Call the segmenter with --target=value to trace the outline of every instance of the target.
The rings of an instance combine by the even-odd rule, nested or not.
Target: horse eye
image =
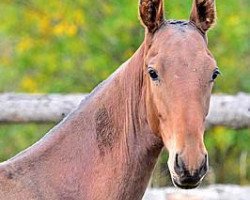
[[[212,81],[214,81],[217,77],[217,76],[221,74],[221,73],[218,68],[216,68],[213,73],[212,77]]]
[[[149,67],[148,70],[148,72],[150,76],[152,79],[152,80],[156,81],[154,80],[158,80],[158,75],[156,71],[151,67]]]

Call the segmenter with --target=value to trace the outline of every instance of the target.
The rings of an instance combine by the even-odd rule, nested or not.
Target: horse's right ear
[[[163,1],[165,0],[139,0],[139,14],[143,25],[146,27],[148,31],[152,33],[157,30],[164,21],[164,8]]]

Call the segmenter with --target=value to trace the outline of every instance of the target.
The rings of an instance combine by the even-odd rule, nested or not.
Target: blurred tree
[[[82,0],[56,0],[50,1],[36,0],[1,0],[0,5],[1,20],[0,27],[0,92],[40,92],[45,93],[60,92],[64,93],[81,92],[89,92],[100,82],[108,77],[120,64],[131,56],[143,41],[144,31],[137,18],[137,1],[133,0],[94,0],[90,1]],[[250,92],[250,48],[249,20],[250,16],[249,8],[250,0],[228,0],[227,2],[217,1],[218,19],[216,28],[209,32],[209,46],[216,58],[223,75],[217,82],[215,86],[215,92],[234,93],[239,91]],[[222,127],[216,127],[206,133],[206,141],[210,154],[210,159],[215,171],[217,182],[227,182],[246,183],[250,176],[249,159],[247,161],[247,172],[245,176],[242,165],[244,156],[248,158],[250,153],[249,147],[250,145],[249,130],[229,130]],[[0,125],[0,161],[4,160],[34,142],[53,125],[36,125]],[[192,1],[175,0],[177,1],[166,1],[165,6],[167,11],[166,18],[188,19]],[[167,155],[164,155],[159,163],[165,163]],[[244,175],[245,181],[241,180]]]

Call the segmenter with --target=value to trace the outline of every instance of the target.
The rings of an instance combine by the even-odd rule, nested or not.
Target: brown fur
[[[203,141],[204,120],[208,110],[212,86],[211,77],[217,64],[208,49],[204,34],[200,32],[194,24],[186,21],[166,21],[159,26],[155,26],[162,18],[155,16],[162,12],[163,1],[146,1],[154,6],[155,11],[148,9],[141,11],[143,20],[150,19],[150,23],[144,23],[148,30],[143,43],[136,53],[112,75],[92,92],[67,118],[48,133],[38,142],[16,156],[0,164],[0,200],[31,200],[56,199],[93,200],[138,200],[142,198],[158,156],[164,144],[169,152],[169,158],[168,165],[173,179],[177,184],[182,177],[176,173],[175,164],[183,165],[189,177],[195,174],[200,175],[199,182],[203,177],[198,170],[203,162],[206,151]],[[155,69],[160,77],[157,81],[151,79],[148,73],[149,66]],[[140,9],[144,9],[143,4],[141,0]],[[145,15],[155,15],[146,18]],[[176,161],[177,155],[181,160]]]

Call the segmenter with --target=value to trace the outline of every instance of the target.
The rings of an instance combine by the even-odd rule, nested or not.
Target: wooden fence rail
[[[5,123],[16,123],[35,122],[39,123],[50,122],[57,122],[67,115],[71,110],[75,109],[82,99],[84,99],[88,94],[65,94],[67,95],[59,94],[24,94],[4,93],[0,95],[0,122]],[[241,128],[250,127],[250,95],[248,94],[240,93],[234,96],[222,94],[218,95],[212,95],[211,102],[210,111],[206,121],[208,127],[210,126],[221,125],[233,128]]]

